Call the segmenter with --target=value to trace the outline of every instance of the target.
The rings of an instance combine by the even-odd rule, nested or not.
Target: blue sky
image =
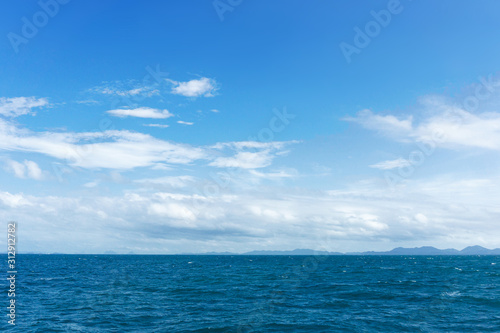
[[[463,247],[475,244],[497,248],[499,231],[500,101],[498,1],[482,1],[480,5],[464,1],[376,1],[355,3],[348,1],[153,1],[146,4],[132,1],[41,1],[10,3],[1,15],[0,63],[0,219],[19,222],[20,251],[82,253],[167,253],[307,248],[336,251],[384,250],[397,246]]]

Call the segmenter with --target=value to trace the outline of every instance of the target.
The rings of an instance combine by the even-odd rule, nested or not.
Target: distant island
[[[467,247],[461,250],[451,248],[447,249],[440,249],[430,246],[409,248],[398,247],[388,251],[344,252],[346,253],[340,252],[318,251],[310,249],[298,249],[287,251],[257,250],[243,253],[223,252],[188,253],[170,254],[168,255],[230,255],[234,256],[241,255],[306,255],[324,255],[328,256],[343,255],[427,255],[500,255],[500,248],[489,249],[476,245]],[[123,253],[119,253],[110,250],[100,254],[92,254],[95,255],[140,255],[133,252]],[[41,254],[62,255],[65,253],[48,253],[26,252],[24,254]]]
[[[491,250],[477,245],[467,247],[461,250],[451,249],[440,249],[430,246],[410,248],[397,247],[389,251],[384,251],[378,252],[374,251],[360,252],[348,252],[344,253],[340,252],[316,251],[311,249],[297,249],[290,251],[254,251],[243,253],[219,252],[198,253],[198,255],[500,255],[500,248],[493,249]]]

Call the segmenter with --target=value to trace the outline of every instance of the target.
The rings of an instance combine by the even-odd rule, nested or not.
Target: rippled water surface
[[[328,257],[298,256],[188,256],[52,255],[18,255],[17,322],[15,329],[7,324],[7,282],[2,280],[4,318],[0,326],[3,331],[36,332],[500,332],[500,256],[332,256]]]

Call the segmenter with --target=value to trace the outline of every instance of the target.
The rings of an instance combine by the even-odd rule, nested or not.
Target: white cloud
[[[218,143],[212,146],[213,149],[221,150],[228,149],[237,151],[233,156],[226,157],[228,156],[218,157],[208,165],[223,168],[240,168],[249,169],[262,168],[270,165],[275,157],[282,155],[287,152],[282,150],[286,145],[299,142],[298,141],[278,142],[279,141],[271,142],[243,141],[239,142]]]
[[[89,99],[85,100],[79,100],[75,102],[79,104],[92,105],[99,104],[99,102],[95,100]]]
[[[191,176],[166,176],[164,177],[143,179],[135,180],[136,183],[148,185],[156,185],[167,186],[175,188],[182,188],[193,182],[194,178]]]
[[[19,116],[33,113],[31,108],[37,108],[46,106],[50,105],[49,104],[46,98],[24,97],[20,97],[10,98],[0,97],[0,115],[8,117],[15,117]]]
[[[28,200],[28,198],[27,200],[23,194],[13,194],[6,192],[0,192],[0,201],[2,204],[12,208],[17,208],[21,206],[29,206],[33,204]]]
[[[168,142],[154,138],[150,135],[126,131],[120,131],[112,130],[100,132],[75,133],[35,132],[18,128],[0,119],[0,150],[6,150],[41,153],[58,159],[67,161],[71,166],[87,168],[104,168],[127,169],[152,166],[158,163],[187,164],[199,159],[207,158],[206,153],[203,149],[183,144]]]
[[[25,160],[24,163],[26,167],[26,169],[27,177],[38,180],[42,178],[42,172],[37,163],[30,161]]]
[[[405,119],[399,119],[394,116],[390,115],[386,115],[386,116],[374,114],[372,111],[366,109],[361,111],[354,117],[350,117],[344,118],[344,120],[358,123],[362,125],[363,127],[381,132],[381,133],[393,136],[404,136],[405,134],[409,134],[412,130],[412,124],[413,118],[410,116]]]
[[[160,124],[143,124],[143,126],[151,127],[164,128],[168,128],[169,126],[170,125]]]
[[[151,204],[148,209],[148,213],[154,215],[158,215],[175,219],[187,221],[192,221],[196,220],[196,216],[187,206],[179,204],[174,203],[162,204],[157,203]]]
[[[370,165],[371,168],[375,168],[383,170],[388,170],[397,168],[410,166],[411,164],[408,160],[401,158],[400,158],[393,160],[389,160]]]
[[[6,167],[7,171],[11,172],[18,178],[29,178],[37,180],[41,180],[43,178],[42,171],[38,165],[38,164],[33,161],[26,160],[22,163],[12,160],[6,160]]]
[[[216,109],[211,109],[210,111],[214,113],[219,113],[220,111]]]
[[[186,82],[182,82],[170,80],[166,80],[174,85],[171,92],[174,94],[177,94],[188,97],[197,97],[201,96],[208,97],[212,97],[217,89],[215,80],[204,77],[200,79],[194,79]]]
[[[269,151],[265,150],[260,152],[238,152],[235,156],[231,157],[220,157],[216,159],[208,165],[217,167],[230,168],[242,168],[249,169],[258,168],[262,168],[270,165],[273,158]]]
[[[147,167],[162,168],[167,164],[189,164],[199,160],[211,161],[209,165],[218,167],[259,168],[270,165],[275,157],[288,153],[283,148],[287,145],[298,141],[280,142],[255,142],[251,141],[220,143],[210,147],[194,147],[190,145],[166,141],[154,138],[151,135],[127,131],[110,130],[99,132],[86,132],[82,133],[66,132],[34,132],[19,128],[13,124],[0,119],[0,150],[40,153],[66,162],[69,166],[84,168],[131,169],[139,167]],[[36,168],[30,167],[32,177],[36,177]]]
[[[292,170],[282,170],[271,172],[266,172],[268,173],[261,172],[254,170],[250,170],[250,174],[258,178],[267,179],[276,179],[289,178],[293,178],[298,176],[298,172],[294,169],[290,169]]]
[[[428,222],[428,218],[423,214],[421,213],[417,213],[419,214],[416,214],[414,218],[416,218],[414,219],[420,223],[424,224]]]
[[[274,141],[270,142],[250,141],[244,141],[228,142],[218,143],[212,146],[215,149],[220,149],[229,148],[238,150],[249,149],[266,149],[279,150],[289,144],[295,144],[301,142],[296,140],[290,141]]]
[[[7,170],[11,172],[18,178],[25,178],[25,176],[26,166],[23,164],[16,161],[10,160],[6,162],[7,166]]]
[[[134,109],[119,109],[111,110],[107,111],[107,113],[117,117],[135,117],[144,118],[159,119],[163,119],[168,118],[174,115],[167,110],[163,110],[146,107],[141,107]]]
[[[471,113],[453,104],[446,99],[433,96],[428,98],[421,98],[422,107],[426,110],[425,115],[417,124],[411,116],[401,119],[391,115],[377,115],[368,110],[360,111],[355,118],[345,118],[345,120],[359,123],[365,128],[373,130],[401,141],[413,140],[419,142],[433,143],[437,146],[451,149],[472,148],[480,148],[492,150],[500,150],[500,112],[493,112]]]
[[[425,120],[416,127],[410,135],[418,141],[429,142],[435,142],[440,146],[454,149],[464,147],[474,147],[495,150],[500,150],[500,113],[493,112],[474,114],[458,109],[454,109],[451,107],[440,114],[432,116]]]
[[[464,179],[457,181],[455,177],[425,181],[410,181],[405,191],[391,194],[385,187],[372,183],[354,183],[348,188],[326,191],[295,188],[256,188],[251,191],[213,192],[203,195],[203,187],[198,189],[193,185],[179,187],[177,192],[151,192],[143,187],[135,191],[129,190],[117,195],[73,198],[52,196],[30,196],[20,193],[0,192],[0,219],[24,221],[26,251],[32,251],[38,243],[41,250],[63,252],[103,252],[103,243],[116,249],[135,247],[138,253],[193,252],[234,250],[238,252],[264,248],[283,249],[324,247],[329,250],[389,249],[404,244],[408,246],[432,245],[446,247],[458,247],[476,244],[497,248],[500,212],[498,205],[500,179]],[[71,246],[51,241],[63,235]],[[96,223],[102,226],[98,230],[89,227]],[[175,183],[174,179],[165,178],[166,183]],[[43,232],[51,225],[51,233]],[[97,240],[94,246],[89,246],[93,239]]]
[[[140,95],[142,96],[149,97],[159,94],[159,90],[156,89],[152,86],[138,86],[134,81],[126,82],[117,81],[110,83],[106,83],[100,86],[90,89],[90,91],[106,95],[114,95],[124,97],[132,97]],[[132,88],[126,88],[131,86],[136,86]]]
[[[177,120],[177,123],[187,125],[191,125],[195,124],[192,122],[188,122],[179,120],[178,122]]]

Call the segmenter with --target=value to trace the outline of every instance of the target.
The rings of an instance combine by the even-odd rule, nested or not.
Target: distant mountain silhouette
[[[461,250],[460,251],[452,248],[448,249],[438,249],[432,246],[428,246],[409,248],[398,247],[388,251],[345,252],[347,253],[338,252],[318,251],[310,249],[297,249],[289,251],[277,251],[257,250],[244,253],[220,252],[194,253],[181,253],[180,255],[251,255],[413,255],[426,255],[430,256],[435,255],[500,255],[500,248],[492,249],[491,250],[477,245],[473,246],[469,246]],[[116,252],[107,250],[105,254],[117,254]],[[39,253],[28,252],[24,254],[43,254]],[[132,252],[127,253],[130,255],[135,254]],[[61,253],[51,253],[54,254],[63,254]]]
[[[220,253],[216,252],[204,253],[207,255],[500,255],[500,247],[492,250],[477,245],[467,247],[460,251],[455,249],[439,249],[429,246],[410,248],[397,247],[389,251],[383,251],[351,252],[343,253],[339,252],[317,251],[310,249],[297,249],[290,251],[267,251],[263,250],[257,251],[253,251],[239,254],[227,252]]]
[[[254,251],[243,253],[245,255],[341,255],[344,254],[339,252],[317,251],[309,249],[296,249],[292,251]]]

